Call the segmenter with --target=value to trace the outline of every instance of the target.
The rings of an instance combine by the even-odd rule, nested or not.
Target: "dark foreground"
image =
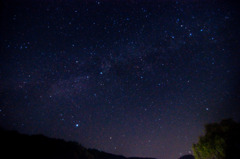
[[[24,135],[14,131],[7,131],[0,129],[0,135],[1,147],[3,147],[1,151],[0,158],[6,158],[10,159],[14,158],[33,159],[154,159],[152,158],[140,158],[136,157],[132,158],[128,158],[123,156],[115,155],[109,153],[103,152],[93,149],[87,149],[75,142],[67,142],[63,140],[59,139],[55,139],[46,137],[42,135]]]

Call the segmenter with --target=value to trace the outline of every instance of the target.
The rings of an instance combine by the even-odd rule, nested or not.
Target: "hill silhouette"
[[[186,155],[179,158],[180,159],[195,159],[193,155]]]
[[[123,156],[111,154],[94,149],[89,149],[85,148],[76,142],[67,142],[61,139],[55,139],[46,137],[42,135],[27,135],[21,134],[15,131],[7,131],[0,128],[0,141],[2,149],[1,150],[0,158],[11,158],[38,159],[154,159],[152,158],[142,158],[134,157],[128,158]]]

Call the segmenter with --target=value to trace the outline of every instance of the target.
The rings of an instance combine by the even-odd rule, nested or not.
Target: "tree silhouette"
[[[237,123],[231,119],[225,119],[218,123],[209,124],[205,126],[205,134],[204,136],[200,136],[199,140],[197,144],[193,144],[193,149],[194,155],[196,159],[240,159],[240,123]]]

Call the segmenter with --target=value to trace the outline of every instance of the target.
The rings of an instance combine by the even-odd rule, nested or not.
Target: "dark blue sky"
[[[197,142],[199,135],[203,134],[204,124],[219,121],[224,118],[232,118],[240,122],[240,113],[239,109],[240,99],[240,73],[239,16],[238,6],[230,1],[198,1],[194,0],[174,1],[136,1],[119,1],[93,1],[57,0],[11,1],[1,1],[0,38],[0,126],[6,129],[17,130],[22,133],[31,134],[43,134],[50,137],[76,141],[88,148],[96,148],[107,152],[129,156],[146,156],[167,159],[172,159],[191,152],[192,143]]]

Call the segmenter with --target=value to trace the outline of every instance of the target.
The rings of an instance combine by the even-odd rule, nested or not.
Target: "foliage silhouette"
[[[194,155],[196,159],[240,159],[240,123],[235,122],[231,119],[225,119],[218,123],[209,124],[205,126],[205,135],[200,137],[198,142],[197,144],[193,144],[193,149]]]

